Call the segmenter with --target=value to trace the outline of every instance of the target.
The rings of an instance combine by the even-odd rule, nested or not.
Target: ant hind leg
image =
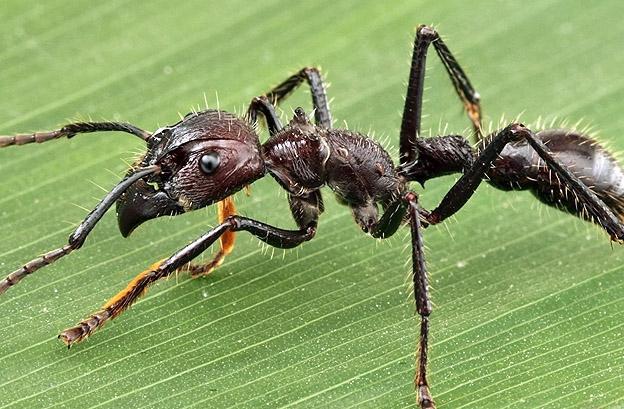
[[[418,142],[420,138],[426,60],[429,45],[433,45],[450,78],[456,93],[462,102],[473,125],[474,132],[478,140],[483,138],[481,122],[482,118],[480,101],[480,97],[454,56],[439,35],[432,27],[421,25],[417,29],[412,58],[407,91],[401,125],[400,136],[400,166],[407,171],[415,164],[418,157]]]

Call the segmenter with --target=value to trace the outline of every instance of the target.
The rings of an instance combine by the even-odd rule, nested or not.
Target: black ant
[[[28,275],[81,247],[88,235],[110,207],[116,202],[119,228],[124,238],[145,221],[164,215],[175,215],[218,203],[219,225],[166,259],[154,264],[136,277],[99,310],[77,325],[62,332],[59,337],[68,347],[86,338],[107,321],[119,315],[144,293],[150,284],[179,270],[188,270],[195,276],[207,274],[222,262],[234,246],[234,232],[247,231],[269,245],[280,248],[292,248],[314,237],[323,205],[320,188],[328,185],[342,203],[350,207],[356,221],[364,232],[381,239],[392,236],[403,222],[408,223],[411,231],[414,294],[416,309],[421,318],[417,368],[415,382],[420,408],[435,408],[426,378],[429,317],[432,310],[422,240],[422,228],[440,223],[458,211],[469,199],[483,180],[503,190],[530,190],[539,200],[600,225],[615,242],[624,241],[624,226],[620,219],[624,213],[624,173],[610,154],[588,136],[572,130],[550,129],[535,133],[521,124],[514,123],[488,136],[483,135],[479,96],[446,45],[432,27],[418,26],[400,134],[400,158],[398,167],[394,165],[389,155],[379,144],[356,132],[333,128],[323,80],[317,68],[304,68],[266,94],[253,99],[244,119],[217,109],[188,114],[178,123],[150,133],[127,123],[107,122],[86,122],[69,124],[56,131],[0,137],[0,147],[44,142],[65,136],[69,138],[81,133],[119,131],[135,135],[147,143],[147,153],[88,215],[71,235],[67,244],[27,263],[0,282],[0,294]],[[425,63],[429,44],[437,52],[472,123],[478,143],[476,150],[462,135],[449,135],[422,139],[420,129]],[[230,196],[269,173],[287,192],[290,208],[298,229],[287,230],[237,215]],[[417,194],[409,189],[409,181],[416,181],[423,185],[428,180],[451,173],[463,174],[434,210],[428,211],[419,206]],[[291,121],[283,127],[273,108],[305,81],[311,87],[315,124],[309,121],[303,109],[297,108]],[[205,265],[194,265],[189,263],[218,240],[222,246],[213,260]],[[259,114],[265,118],[271,137],[262,145],[254,128]]]

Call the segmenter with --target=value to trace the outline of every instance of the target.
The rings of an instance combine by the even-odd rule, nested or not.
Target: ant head
[[[165,215],[174,215],[208,206],[233,194],[265,174],[265,166],[260,151],[258,136],[248,123],[227,112],[212,110],[189,114],[175,125],[159,129],[148,141],[148,150],[140,166],[158,165],[161,171],[145,180],[140,180],[131,186],[117,202],[118,223],[122,235],[127,236],[140,224],[150,219]]]

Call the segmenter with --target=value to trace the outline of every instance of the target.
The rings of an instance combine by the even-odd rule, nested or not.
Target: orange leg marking
[[[150,272],[156,271],[164,260],[162,260],[153,264],[146,270],[138,274],[125,288],[110,299],[107,303],[103,305],[102,309],[115,309],[115,307],[121,304],[128,304],[129,307],[128,301],[132,302],[137,298],[144,294],[147,289],[147,287],[140,289],[140,294],[133,296],[131,300],[128,300],[129,295],[133,293],[142,283]],[[126,306],[124,309],[128,307]]]
[[[154,278],[149,275],[153,272],[157,271],[164,260],[161,260],[136,276],[125,288],[110,299],[101,309],[80,322],[77,326],[67,329],[61,332],[59,339],[69,347],[73,344],[82,341],[103,325],[107,321],[116,317],[129,307],[137,299],[143,295]],[[227,231],[220,238],[220,249],[211,261],[204,265],[188,265],[180,270],[190,271],[193,276],[206,275],[222,264],[226,256],[232,252],[235,242],[235,232]],[[236,209],[231,195],[218,203],[218,220],[221,224],[230,216],[236,214]]]
[[[481,109],[479,105],[468,102],[465,102],[465,108],[468,114],[470,120],[472,121],[474,129],[479,140],[483,139],[482,118]]]
[[[223,263],[226,256],[232,252],[235,244],[235,232],[227,231],[219,239],[220,245],[220,249],[211,261],[205,264],[201,265],[190,264],[181,268],[180,271],[186,271],[190,272],[192,277],[204,276],[209,274]],[[236,214],[236,210],[232,196],[230,196],[217,203],[218,217],[218,222],[223,223],[228,217]]]
[[[121,291],[112,298],[99,310],[80,322],[75,326],[62,331],[58,337],[68,348],[73,344],[81,341],[90,336],[93,332],[101,327],[109,320],[114,318],[120,314],[142,295],[144,294],[151,281],[149,275],[152,271],[156,271],[164,260],[152,264],[149,269],[140,273]]]

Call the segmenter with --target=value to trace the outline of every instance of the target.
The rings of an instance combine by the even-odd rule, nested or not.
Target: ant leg
[[[312,226],[316,227],[318,219],[325,209],[320,190],[316,190],[309,193],[305,193],[300,195],[288,194],[289,207],[297,225],[301,230],[308,226]]]
[[[266,121],[270,136],[272,136],[282,129],[282,125],[275,111],[274,105],[269,100],[267,96],[261,96],[257,97],[254,97],[251,102],[246,115],[247,119],[252,123],[256,123],[258,114],[262,114]]]
[[[404,195],[409,207],[409,214],[412,250],[413,285],[416,308],[421,320],[418,353],[418,361],[416,374],[414,382],[418,393],[418,402],[422,409],[435,409],[435,405],[430,392],[426,376],[427,372],[428,347],[429,325],[429,319],[432,309],[429,290],[428,278],[424,253],[424,247],[422,237],[422,229],[420,221],[420,213],[418,203],[418,196],[414,193],[410,192]]]
[[[233,231],[247,231],[261,240],[274,247],[283,248],[292,248],[313,238],[316,232],[316,222],[305,228],[297,230],[285,230],[251,219],[235,215],[230,217],[218,226],[183,248],[167,259],[156,263],[133,279],[126,288],[117,294],[98,311],[76,325],[61,332],[59,339],[69,347],[73,344],[82,341],[109,320],[114,318],[124,311],[142,295],[153,282],[170,275],[184,265],[188,263],[208,248],[218,239],[228,232]]]
[[[418,403],[422,409],[433,409],[435,405],[431,396],[426,376],[427,369],[429,323],[429,316],[432,310],[430,298],[427,271],[425,261],[420,216],[417,193],[409,192],[390,204],[377,224],[371,232],[374,238],[389,238],[398,228],[406,213],[409,215],[412,243],[412,252],[413,286],[416,309],[421,318],[417,369],[414,381],[418,394]]]
[[[69,253],[82,247],[88,235],[108,210],[126,190],[134,183],[144,177],[158,172],[159,168],[155,166],[140,168],[129,174],[110,191],[87,216],[74,231],[69,237],[67,245],[50,251],[37,258],[30,261],[17,270],[8,275],[4,280],[0,281],[0,294],[4,293],[8,288],[16,284],[28,275],[47,265],[51,264]]]
[[[32,143],[42,143],[51,140],[57,139],[65,136],[71,138],[77,134],[84,133],[89,133],[105,131],[115,131],[124,132],[135,135],[144,140],[147,141],[152,134],[128,123],[110,122],[81,122],[66,125],[58,130],[46,132],[37,132],[29,134],[21,134],[10,136],[0,136],[0,147],[5,147],[15,145],[22,145]]]
[[[420,135],[426,59],[429,45],[433,45],[445,68],[461,101],[464,105],[473,126],[476,135],[479,141],[482,137],[480,97],[470,82],[467,76],[437,32],[431,27],[421,25],[417,29],[405,103],[400,132],[400,163],[407,168],[416,161],[418,154],[416,143]]]
[[[235,233],[232,231],[227,231],[219,238],[220,248],[211,261],[204,264],[188,264],[178,269],[180,271],[189,272],[193,278],[197,278],[201,276],[207,276],[224,262],[226,256],[230,254],[233,251],[235,242]],[[230,196],[217,203],[218,223],[220,224],[224,222],[228,217],[236,215],[236,210],[232,196]]]
[[[463,70],[451,52],[437,32],[432,27],[423,26],[420,30],[427,31],[425,30],[433,31],[433,45],[451,80],[457,94],[465,108],[469,118],[472,122],[475,135],[479,140],[483,138],[482,129],[482,114],[480,102],[480,95],[474,88]]]
[[[437,224],[457,212],[469,199],[491,168],[493,163],[499,156],[508,143],[526,141],[562,182],[566,188],[573,192],[587,213],[589,218],[593,220],[607,231],[612,240],[620,241],[624,240],[624,226],[614,212],[585,184],[556,158],[544,142],[531,131],[520,124],[512,124],[501,131],[486,145],[474,162],[465,172],[444,197],[438,206],[425,217],[428,224]]]
[[[324,208],[321,194],[318,190],[310,193],[298,195],[288,194],[289,205],[293,216],[298,226],[302,229],[310,225],[316,226],[317,221]],[[190,272],[192,277],[206,276],[223,263],[226,256],[233,251],[235,242],[235,231],[228,231],[220,237],[220,249],[211,261],[202,265],[191,264],[181,267],[178,271],[186,271]],[[232,197],[228,197],[222,201],[218,202],[218,222],[223,223],[227,218],[236,214],[236,209]]]
[[[326,88],[320,71],[315,67],[305,67],[295,74],[291,76],[281,83],[265,94],[270,103],[277,105],[291,94],[296,88],[300,86],[303,81],[307,81],[311,91],[316,125],[321,127],[328,128],[332,128],[332,119],[326,94]]]
[[[390,203],[377,223],[371,228],[370,233],[374,238],[379,238],[383,239],[391,237],[398,229],[404,219],[407,211],[408,202],[402,197]]]

